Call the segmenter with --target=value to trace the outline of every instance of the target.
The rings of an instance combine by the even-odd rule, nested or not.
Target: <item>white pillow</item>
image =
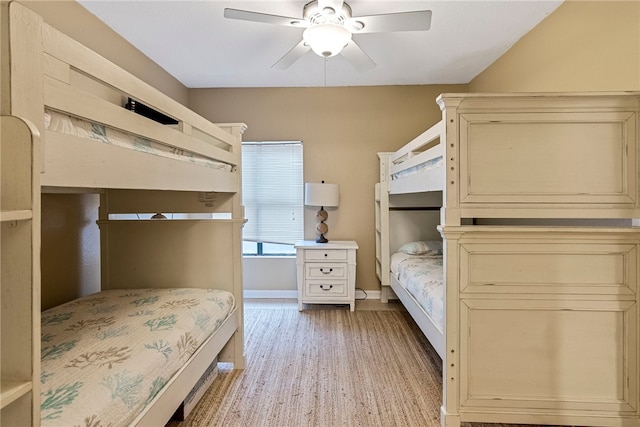
[[[410,242],[403,245],[397,251],[410,255],[442,255],[443,251],[442,241],[417,241],[415,242]]]

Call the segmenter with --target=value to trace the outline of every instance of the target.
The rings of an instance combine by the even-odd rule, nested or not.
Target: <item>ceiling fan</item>
[[[382,32],[411,31],[424,31],[429,30],[431,22],[431,10],[426,10],[354,17],[350,6],[342,0],[314,0],[303,6],[303,18],[295,18],[228,8],[223,9],[225,18],[280,25],[298,28],[304,28],[303,39],[271,67],[285,69],[289,67],[310,50],[322,57],[327,58],[340,54],[346,59],[359,71],[365,71],[375,67],[375,62],[357,45],[352,36],[358,34]]]

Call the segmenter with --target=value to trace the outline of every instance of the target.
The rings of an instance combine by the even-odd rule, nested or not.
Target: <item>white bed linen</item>
[[[425,162],[406,169],[399,172],[391,175],[391,179],[393,180],[421,173],[441,167],[443,163],[443,156],[439,156]]]
[[[45,129],[59,133],[78,137],[144,152],[155,155],[193,163],[198,165],[231,172],[232,166],[226,163],[218,161],[187,151],[183,150],[109,127],[99,123],[87,121],[52,110],[45,109]]]
[[[423,256],[409,255],[402,253],[395,253],[391,255],[390,268],[400,284],[410,293],[432,320],[435,326],[442,332],[444,327],[444,295],[443,272],[443,256]]]

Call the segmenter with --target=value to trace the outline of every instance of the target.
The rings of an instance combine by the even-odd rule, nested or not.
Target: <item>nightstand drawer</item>
[[[305,265],[306,269],[305,278],[307,279],[347,279],[347,264],[315,263],[309,263]]]
[[[328,249],[326,250],[305,250],[305,261],[320,261],[324,260],[335,261],[347,261],[347,250],[343,249]]]
[[[312,296],[316,297],[329,296],[347,296],[347,290],[346,281],[328,281],[314,280],[310,280],[306,282],[305,296]]]

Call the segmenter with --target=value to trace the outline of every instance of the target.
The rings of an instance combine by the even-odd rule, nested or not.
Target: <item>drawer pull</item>
[[[325,253],[324,256],[327,257],[328,255],[329,254]]]
[[[322,268],[320,268],[320,272],[323,274],[331,274],[331,273],[333,269],[331,268],[327,271]]]
[[[328,288],[325,288],[325,285],[320,285],[320,288],[324,291],[328,291],[332,289],[333,287],[333,285],[329,285]]]

